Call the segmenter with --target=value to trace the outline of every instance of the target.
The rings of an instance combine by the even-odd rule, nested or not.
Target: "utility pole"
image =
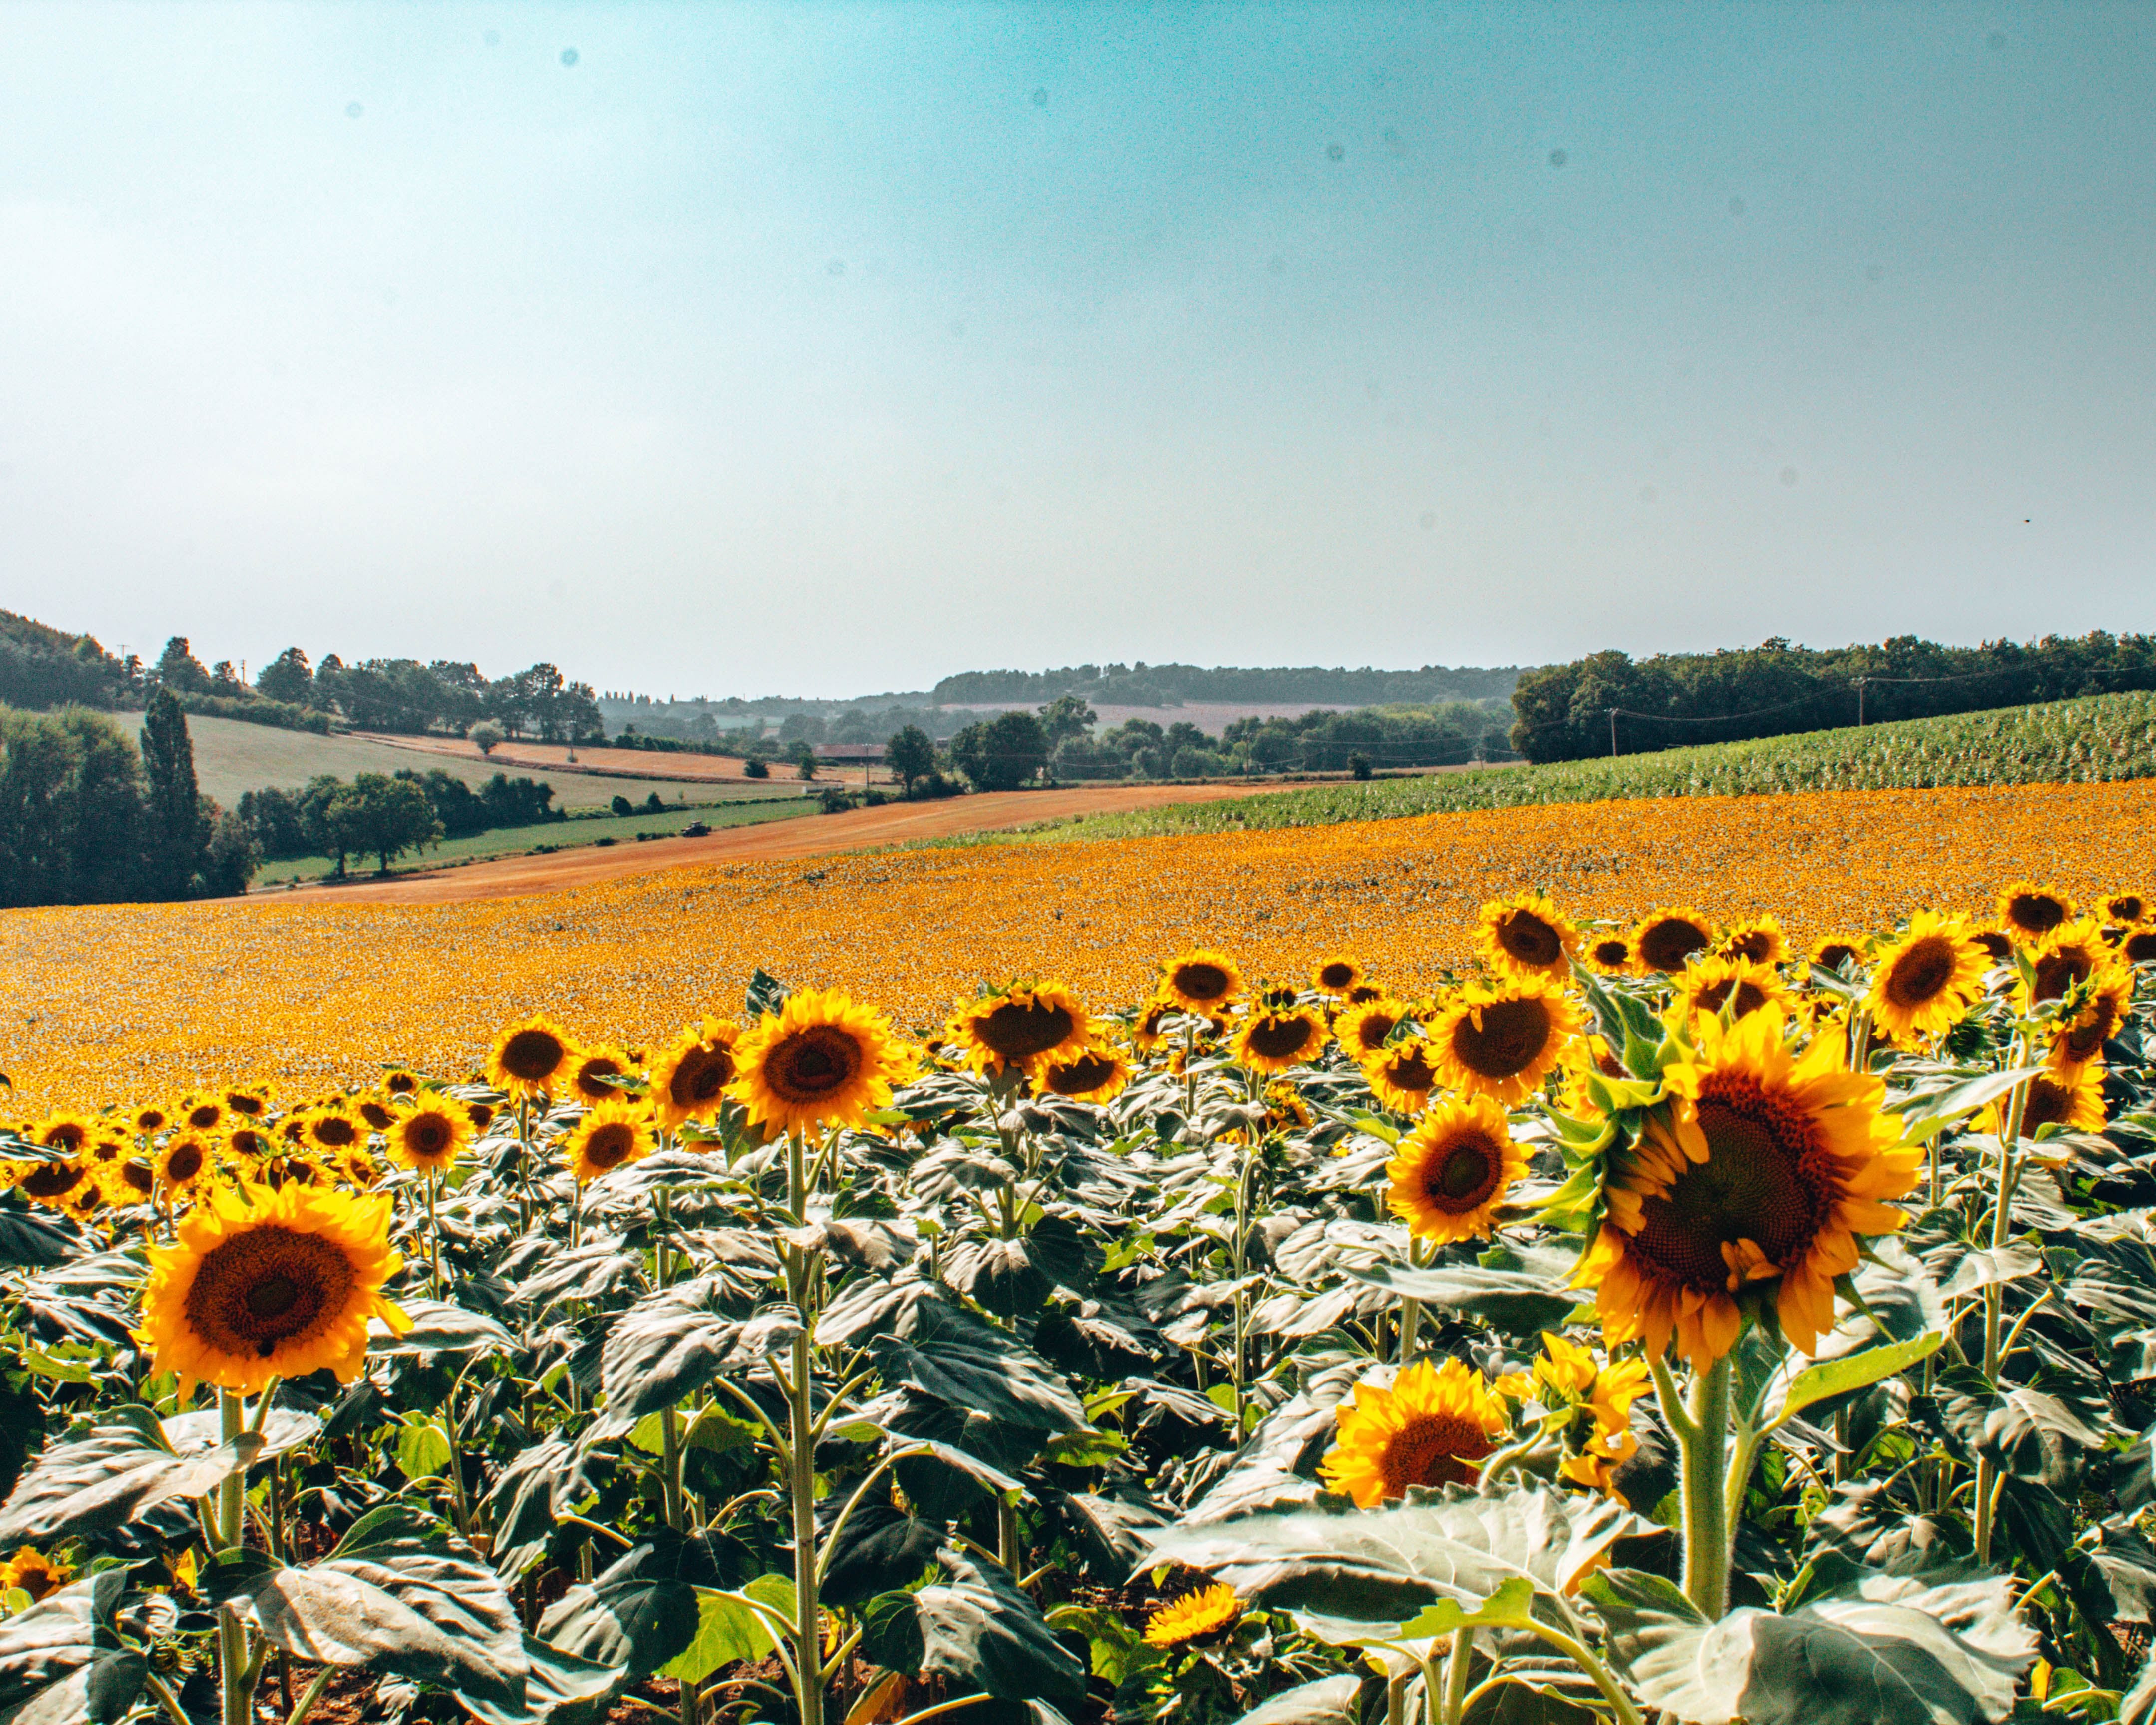
[[[1859,729],[1865,726],[1865,702],[1866,678],[1861,675],[1854,679],[1859,696]]]
[[[1612,758],[1616,759],[1618,752],[1616,723],[1619,710],[1614,709],[1606,710],[1610,726],[1611,749]]]

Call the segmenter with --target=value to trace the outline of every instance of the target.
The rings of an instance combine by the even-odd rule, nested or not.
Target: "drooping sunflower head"
[[[1378,999],[1348,1007],[1339,1014],[1334,1025],[1334,1035],[1350,1058],[1360,1063],[1374,1056],[1384,1048],[1398,1027],[1410,1016],[1408,1003],[1383,996]]]
[[[2061,1070],[2076,1069],[2101,1058],[2106,1043],[2120,1030],[2130,1011],[2133,985],[2132,972],[2114,959],[2097,966],[2077,993],[2078,1004],[2054,1030],[2047,1063]]]
[[[1865,1002],[1875,1021],[1898,1043],[1910,1043],[1941,1034],[1959,1020],[1980,991],[1989,958],[1961,922],[1930,911],[1920,911],[1912,919],[1907,934],[1880,953]]]
[[[425,1096],[401,1112],[385,1138],[389,1156],[398,1165],[422,1173],[445,1172],[469,1148],[477,1135],[469,1111],[460,1101],[439,1092]]]
[[[91,1173],[77,1185],[55,1206],[80,1222],[89,1223],[112,1205],[103,1182]]]
[[[100,1171],[101,1186],[109,1202],[119,1207],[150,1203],[155,1194],[157,1178],[152,1162],[146,1156],[130,1156],[104,1164]]]
[[[1524,976],[1497,988],[1467,987],[1448,1001],[1429,1032],[1429,1041],[1437,1052],[1440,1082],[1467,1094],[1486,1096],[1508,1105],[1527,1097],[1558,1065],[1582,1030],[1580,1010],[1553,980]]]
[[[1207,1013],[1192,1013],[1178,1001],[1163,993],[1157,993],[1143,1004],[1130,1029],[1132,1046],[1140,1052],[1151,1052],[1173,1033],[1179,1035],[1194,1025],[1201,1042],[1218,1034],[1228,1021],[1224,1015]]]
[[[1615,1470],[1636,1452],[1639,1442],[1630,1430],[1630,1409],[1650,1383],[1650,1370],[1645,1361],[1599,1362],[1589,1349],[1554,1333],[1544,1332],[1545,1353],[1534,1364],[1532,1377],[1539,1399],[1551,1411],[1570,1410],[1561,1435],[1565,1453],[1558,1469],[1566,1480],[1604,1491],[1625,1502],[1614,1483]]]
[[[2130,891],[2120,891],[2105,895],[2100,901],[2101,920],[2115,926],[2128,927],[2140,922],[2149,911],[2149,901],[2142,893]]]
[[[1313,991],[1335,997],[1344,997],[1364,981],[1367,972],[1354,955],[1342,952],[1323,959],[1313,967],[1311,978]]]
[[[1083,1050],[1091,1028],[1086,1009],[1067,986],[1054,981],[1043,983],[1008,983],[958,1006],[951,1024],[973,1070],[987,1073],[1036,1070],[1040,1061]]]
[[[245,1394],[259,1394],[272,1378],[294,1378],[327,1367],[349,1384],[364,1367],[369,1317],[378,1317],[399,1332],[411,1322],[380,1290],[402,1267],[402,1255],[388,1245],[389,1199],[349,1197],[330,1188],[287,1183],[273,1192],[258,1185],[229,1192],[212,1187],[180,1222],[175,1245],[153,1250],[139,1337],[153,1349],[152,1371],[179,1373],[183,1395],[196,1379]]]
[[[201,1134],[183,1132],[175,1133],[157,1153],[152,1164],[158,1178],[170,1190],[179,1191],[190,1188],[213,1168],[211,1142]]]
[[[1524,892],[1483,903],[1479,911],[1474,939],[1486,966],[1501,977],[1539,976],[1561,979],[1568,974],[1570,957],[1580,944],[1579,932],[1544,894]]]
[[[1841,973],[1844,965],[1863,963],[1864,946],[1856,937],[1840,934],[1830,934],[1815,940],[1809,948],[1808,955],[1811,963],[1830,972]]]
[[[657,1147],[648,1113],[639,1106],[621,1098],[602,1103],[588,1111],[569,1136],[565,1148],[571,1171],[581,1186],[651,1153]]]
[[[2024,1006],[2032,1008],[2045,1002],[2062,999],[2069,991],[2087,981],[2112,955],[2094,919],[2079,918],[2058,926],[2026,947],[2026,957],[2033,975],[2033,983],[2024,990]]]
[[[1230,1630],[1241,1616],[1242,1604],[1234,1589],[1224,1584],[1216,1584],[1187,1593],[1148,1615],[1143,1637],[1147,1645],[1161,1649],[1192,1645]]]
[[[495,1087],[513,1096],[533,1096],[557,1089],[576,1051],[566,1030],[544,1014],[526,1018],[503,1029],[491,1047],[487,1065],[487,1079]]]
[[[1442,1242],[1490,1236],[1511,1184],[1527,1173],[1525,1158],[1512,1138],[1504,1108],[1486,1096],[1476,1096],[1430,1108],[1411,1134],[1402,1139],[1386,1171],[1391,1181],[1388,1207],[1407,1224],[1412,1236]]]
[[[1267,1086],[1264,1095],[1267,1107],[1265,1128],[1281,1132],[1308,1129],[1315,1117],[1309,1104],[1292,1082],[1282,1079]]]
[[[1732,1018],[1741,1018],[1769,1004],[1785,1005],[1789,993],[1772,967],[1740,957],[1714,956],[1697,958],[1673,978],[1674,991],[1671,1015],[1678,1023],[1688,1023],[1697,1015],[1717,1016],[1727,1009]]]
[[[1384,1107],[1404,1115],[1419,1112],[1440,1082],[1438,1050],[1429,1039],[1417,1036],[1390,1044],[1362,1063],[1362,1070],[1376,1098]]]
[[[362,1119],[345,1107],[331,1102],[309,1111],[305,1119],[303,1143],[311,1150],[334,1157],[365,1142],[368,1129]]]
[[[1630,975],[1634,968],[1632,942],[1627,935],[1616,930],[1594,933],[1584,940],[1583,951],[1586,964],[1598,973],[1610,976]]]
[[[1227,1004],[1242,994],[1246,984],[1236,964],[1224,952],[1210,948],[1193,948],[1163,964],[1158,991],[1185,1011],[1209,1014]]]
[[[1712,927],[1704,916],[1690,906],[1662,907],[1645,918],[1635,927],[1631,937],[1632,963],[1636,970],[1673,973],[1681,968],[1697,953],[1710,949],[1713,943]]]
[[[1725,930],[1716,950],[1719,957],[1742,959],[1755,964],[1771,967],[1781,963],[1787,956],[1789,948],[1788,938],[1778,919],[1769,913],[1739,922]]]
[[[671,1130],[690,1120],[706,1120],[716,1114],[738,1072],[737,1052],[742,1032],[735,1021],[708,1016],[685,1027],[652,1066],[647,1098],[660,1124]]]
[[[2025,943],[2036,941],[2069,921],[2075,912],[2072,901],[2053,886],[2041,886],[2025,880],[2013,882],[2000,891],[1997,902],[1998,918],[2015,940]]]
[[[2041,1127],[2050,1124],[2073,1132],[2099,1132],[2106,1123],[2107,1114],[2102,1095],[2104,1069],[2100,1062],[2092,1061],[2068,1070],[2047,1070],[2030,1080],[2020,1126],[2022,1137],[2034,1137]],[[2005,1132],[2009,1118],[2009,1099],[2003,1098],[1990,1106],[1989,1122],[1994,1132]]]
[[[1096,1043],[1075,1054],[1065,1053],[1044,1060],[1036,1081],[1045,1093],[1105,1105],[1131,1082],[1131,1068],[1115,1048]]]
[[[242,1124],[230,1127],[223,1137],[223,1144],[234,1155],[259,1162],[276,1153],[277,1141],[258,1126]]]
[[[387,1132],[396,1122],[398,1116],[387,1097],[369,1096],[356,1098],[348,1105],[351,1110],[372,1132]]]
[[[0,1594],[18,1589],[27,1594],[33,1603],[59,1590],[74,1579],[73,1567],[57,1558],[50,1558],[26,1545],[18,1548],[12,1559],[0,1565]]]
[[[2118,948],[2120,956],[2129,966],[2156,961],[2156,922],[2147,922],[2127,931]]]
[[[1328,1033],[1323,1014],[1316,1006],[1276,1005],[1253,1014],[1236,1033],[1229,1045],[1234,1059],[1254,1071],[1267,1074],[1281,1073],[1317,1058],[1327,1045]]]
[[[626,1077],[631,1074],[632,1065],[626,1053],[616,1046],[606,1045],[578,1050],[564,1068],[562,1093],[589,1106],[614,1099],[624,1094],[619,1086],[603,1081]]]
[[[860,1127],[869,1112],[888,1106],[892,1084],[909,1076],[913,1065],[908,1051],[883,1015],[837,990],[802,990],[789,997],[779,1014],[767,1015],[738,1045],[739,1076],[727,1092],[745,1106],[753,1124],[778,1132],[813,1131],[828,1123]]]
[[[1699,1040],[1690,1060],[1664,1072],[1670,1096],[1630,1148],[1610,1152],[1603,1220],[1573,1285],[1594,1287],[1609,1345],[1644,1336],[1650,1358],[1665,1353],[1674,1333],[1680,1353],[1702,1368],[1728,1352],[1743,1327],[1740,1294],[1773,1298],[1784,1336],[1807,1354],[1832,1325],[1834,1280],[1858,1263],[1856,1237],[1897,1230],[1907,1217],[1886,1202],[1914,1189],[1923,1152],[1903,1142],[1881,1108],[1883,1080],[1846,1070],[1842,1039],[1821,1036],[1799,1055],[1784,1042],[1784,1014],[1770,1007],[1725,1026],[1716,1019],[1697,1020]]]
[[[14,1166],[22,1170],[14,1176],[13,1189],[28,1199],[58,1210],[66,1208],[69,1197],[87,1186],[94,1187],[96,1183],[88,1163],[74,1158],[62,1158],[46,1162]]]
[[[1989,925],[1972,924],[1969,928],[1969,937],[1984,951],[1989,962],[1994,965],[2006,963],[2013,952],[2015,942],[2010,936],[2002,928]]]
[[[1399,1373],[1389,1389],[1358,1384],[1351,1404],[1343,1401],[1336,1410],[1338,1438],[1321,1466],[1327,1483],[1366,1509],[1403,1497],[1409,1487],[1471,1483],[1510,1423],[1505,1409],[1477,1371],[1449,1358],[1440,1368],[1422,1359]]]
[[[416,1095],[422,1087],[422,1082],[418,1076],[408,1069],[394,1068],[385,1072],[381,1086],[387,1094],[394,1096],[408,1096]]]
[[[367,1148],[360,1147],[346,1153],[339,1163],[338,1170],[345,1179],[357,1189],[370,1189],[379,1183],[388,1170],[388,1164]]]
[[[227,1087],[219,1096],[229,1114],[237,1115],[249,1120],[260,1120],[269,1111],[270,1091],[266,1086],[250,1085]]]
[[[69,1157],[84,1153],[97,1134],[97,1122],[88,1116],[64,1111],[49,1116],[32,1127],[25,1135],[34,1143]]]

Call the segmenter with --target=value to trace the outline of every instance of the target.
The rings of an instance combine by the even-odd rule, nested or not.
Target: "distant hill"
[[[1194,702],[1300,704],[1313,706],[1358,706],[1478,701],[1509,696],[1524,667],[1483,668],[1434,665],[1401,670],[1317,667],[1211,667],[1137,663],[1086,664],[1037,672],[1004,670],[963,672],[941,680],[932,692],[937,705],[977,705],[1005,701],[1038,706],[1069,693],[1097,705],[1164,706]]]

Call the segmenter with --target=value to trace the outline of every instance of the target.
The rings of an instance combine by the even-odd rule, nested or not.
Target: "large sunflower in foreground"
[[[1960,1019],[1979,992],[1990,960],[1984,948],[1970,937],[1964,923],[1931,911],[1920,911],[1912,918],[1907,934],[1880,954],[1865,1001],[1874,1021],[1899,1044],[1940,1034]]]
[[[1439,1058],[1435,1045],[1424,1037],[1412,1037],[1385,1047],[1362,1064],[1363,1072],[1378,1101],[1387,1108],[1402,1114],[1417,1113],[1426,1104],[1430,1092],[1440,1086]]]
[[[737,1052],[742,1031],[735,1021],[708,1016],[685,1028],[651,1066],[647,1100],[659,1124],[671,1130],[692,1119],[707,1120],[718,1112],[727,1087],[738,1075]]]
[[[958,1006],[949,1026],[965,1051],[968,1064],[976,1070],[988,1074],[1035,1070],[1040,1061],[1081,1050],[1088,1042],[1091,1027],[1087,1012],[1075,993],[1059,981],[1036,983],[1012,983]]]
[[[1664,907],[1643,918],[1632,932],[1631,943],[1634,968],[1641,971],[1673,972],[1681,968],[1697,953],[1711,948],[1713,944],[1713,927],[1705,917],[1689,906]]]
[[[1317,1007],[1282,1004],[1267,1006],[1252,1014],[1230,1040],[1230,1054],[1236,1061],[1253,1070],[1269,1075],[1282,1072],[1317,1058],[1326,1045],[1329,1034],[1323,1015]]]
[[[1188,1592],[1148,1615],[1143,1639],[1150,1646],[1170,1648],[1194,1642],[1231,1628],[1242,1614],[1241,1601],[1232,1587],[1225,1584],[1216,1584]]]
[[[530,1097],[557,1087],[575,1055],[574,1045],[564,1029],[543,1014],[531,1016],[505,1028],[496,1039],[489,1053],[485,1074],[490,1085],[513,1096]]]
[[[1741,1018],[1771,1004],[1786,1006],[1789,993],[1773,967],[1736,956],[1699,957],[1673,978],[1673,1014],[1679,1022],[1688,1023],[1697,1015],[1716,1016],[1727,1008],[1732,1018]]]
[[[1578,1007],[1552,980],[1528,976],[1494,989],[1471,986],[1451,998],[1429,1030],[1428,1040],[1437,1054],[1440,1083],[1471,1094],[1488,1096],[1509,1106],[1529,1095],[1558,1063],[1580,1032],[1582,1022]]]
[[[571,1172],[581,1186],[653,1153],[657,1147],[648,1114],[640,1105],[619,1098],[600,1104],[587,1111],[567,1138],[564,1148]]]
[[[1569,959],[1581,942],[1578,931],[1547,896],[1537,892],[1524,892],[1482,904],[1473,937],[1486,966],[1497,975],[1509,977],[1540,976],[1562,979],[1569,974]]]
[[[2016,940],[2026,943],[2041,938],[2071,919],[2075,911],[2072,901],[2053,886],[2041,886],[2025,880],[2013,882],[2001,891],[1997,900],[1997,916],[2007,932]]]
[[[1392,1183],[1388,1199],[1389,1209],[1406,1222],[1412,1236],[1443,1242],[1489,1236],[1510,1184],[1527,1173],[1524,1155],[1512,1139],[1504,1108],[1486,1097],[1475,1097],[1432,1108],[1399,1145],[1386,1171]]]
[[[869,1112],[888,1106],[893,1085],[911,1076],[910,1053],[882,1014],[838,990],[803,990],[789,997],[780,1013],[765,1016],[737,1047],[739,1076],[727,1092],[743,1105],[754,1124],[778,1132],[812,1131],[827,1123],[860,1127]]]
[[[477,1137],[470,1111],[458,1099],[438,1093],[426,1096],[408,1111],[402,1111],[386,1137],[388,1157],[399,1166],[421,1173],[446,1172]]]
[[[152,1373],[176,1372],[182,1379],[182,1402],[195,1379],[244,1393],[259,1393],[272,1378],[297,1378],[326,1367],[349,1384],[364,1367],[369,1318],[378,1316],[400,1333],[411,1322],[380,1290],[403,1266],[403,1258],[386,1240],[392,1206],[388,1198],[353,1198],[326,1188],[288,1183],[273,1193],[259,1186],[234,1192],[212,1188],[178,1224],[177,1245],[152,1250],[140,1338],[153,1348]]]
[[[1366,1509],[1404,1496],[1409,1486],[1437,1486],[1449,1483],[1471,1484],[1509,1424],[1504,1405],[1491,1393],[1481,1373],[1450,1358],[1438,1368],[1421,1360],[1399,1374],[1389,1389],[1358,1384],[1349,1403],[1337,1407],[1337,1440],[1321,1466],[1326,1482]]]
[[[1671,1096],[1631,1148],[1610,1152],[1604,1220],[1573,1284],[1594,1288],[1609,1345],[1644,1336],[1650,1357],[1663,1355],[1675,1334],[1680,1353],[1702,1368],[1730,1350],[1743,1326],[1737,1296],[1750,1284],[1779,1278],[1771,1293],[1784,1337],[1807,1354],[1833,1323],[1833,1281],[1859,1262],[1856,1237],[1898,1230],[1907,1218],[1887,1203],[1914,1189],[1923,1151],[1903,1142],[1881,1108],[1883,1080],[1847,1071],[1842,1038],[1823,1035],[1799,1055],[1783,1042],[1783,1014],[1765,1009],[1728,1026],[1705,1019],[1691,1060],[1668,1068],[1663,1077]]]
[[[1245,991],[1245,982],[1239,968],[1227,954],[1214,949],[1194,947],[1163,964],[1158,991],[1187,1012],[1209,1014],[1235,1000]]]

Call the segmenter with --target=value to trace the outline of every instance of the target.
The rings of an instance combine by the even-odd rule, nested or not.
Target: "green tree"
[[[245,822],[235,814],[221,810],[213,801],[204,798],[204,814],[208,833],[202,863],[202,887],[206,896],[224,896],[243,895],[259,865],[262,851]]]
[[[978,790],[1006,790],[1018,788],[1038,775],[1049,753],[1045,734],[1038,716],[1029,711],[1009,711],[992,720],[967,726],[954,737],[951,747],[952,759]]]
[[[468,734],[469,739],[483,756],[490,756],[491,751],[503,741],[503,733],[500,727],[490,722],[482,722],[471,727]]]
[[[141,765],[135,747],[117,726],[100,716],[75,709],[46,716],[0,708],[0,906],[124,901],[139,896],[147,829]]]
[[[143,886],[146,896],[153,901],[176,901],[191,896],[208,839],[186,719],[171,688],[161,686],[147,705],[141,731],[141,755],[148,781],[148,845]]]
[[[794,745],[791,757],[796,762],[798,777],[803,781],[813,781],[815,777],[817,759],[813,747],[807,742],[799,742]]]
[[[1067,740],[1085,737],[1097,722],[1097,715],[1089,703],[1080,696],[1067,693],[1039,710],[1042,726],[1050,753]]]
[[[329,824],[340,838],[340,867],[343,850],[377,855],[382,874],[388,874],[393,860],[407,850],[440,838],[443,830],[423,789],[415,781],[376,773],[362,773],[332,798],[326,812]]]
[[[343,781],[328,773],[313,778],[298,797],[298,822],[301,831],[313,853],[335,858],[334,875],[341,877],[346,873],[347,855],[351,848],[342,828],[331,819],[331,810],[339,795],[347,788]]]
[[[886,742],[885,763],[902,783],[904,795],[910,799],[914,784],[936,770],[936,746],[927,733],[917,726],[907,725],[891,735]]]
[[[187,637],[170,637],[159,660],[157,675],[161,687],[187,693],[206,692],[211,684],[210,673],[192,654]]]
[[[314,676],[307,655],[296,645],[288,647],[256,675],[255,688],[265,698],[299,706],[312,706],[315,697]]]

